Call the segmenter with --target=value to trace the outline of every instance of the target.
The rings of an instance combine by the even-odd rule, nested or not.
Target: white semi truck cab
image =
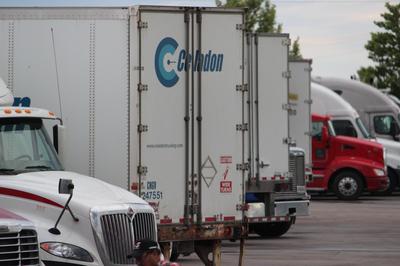
[[[45,129],[45,123],[60,121],[53,113],[43,109],[0,106],[0,208],[6,208],[34,222],[37,228],[41,257],[45,266],[62,265],[133,265],[133,259],[128,259],[126,255],[133,251],[135,242],[144,238],[157,240],[157,235],[154,211],[146,202],[128,191],[104,182],[100,180],[64,170],[58,158],[57,153]],[[58,151],[62,156],[62,125],[55,124],[55,141],[58,145]],[[0,102],[4,105],[10,105],[10,93],[4,93],[5,87],[4,83],[0,83]],[[60,179],[67,180],[71,193],[61,194],[62,190]],[[59,214],[65,209],[64,215]]]

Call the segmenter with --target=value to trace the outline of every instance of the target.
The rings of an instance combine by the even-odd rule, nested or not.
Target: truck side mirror
[[[59,184],[58,191],[59,189],[59,194],[67,194],[71,195],[73,192],[74,186],[72,182],[72,180],[68,179],[61,179],[59,180]]]
[[[395,141],[398,141],[399,139],[398,134],[400,133],[400,129],[397,123],[393,120],[391,124],[390,133],[390,134]]]
[[[327,142],[329,138],[329,135],[328,128],[325,126],[322,127],[321,136],[321,141],[323,142]]]
[[[68,194],[70,195],[59,216],[54,226],[48,230],[51,234],[58,235],[62,234],[61,233],[59,229],[57,227],[66,209],[67,210],[68,210],[72,217],[74,221],[78,222],[79,220],[73,213],[69,206],[69,204],[72,198],[73,194],[74,185],[71,179],[60,179],[58,188],[59,194]]]
[[[64,148],[65,138],[65,128],[63,125],[57,124],[53,127],[53,144],[58,154],[58,157],[62,165],[64,165],[64,156],[65,152]]]

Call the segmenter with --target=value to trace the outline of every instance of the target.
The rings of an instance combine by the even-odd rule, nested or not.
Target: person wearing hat
[[[139,266],[158,266],[160,263],[161,259],[160,254],[161,256],[161,251],[159,246],[158,243],[152,240],[146,240],[146,239],[137,242],[134,250],[132,254],[127,257],[132,257],[136,259],[136,264]]]

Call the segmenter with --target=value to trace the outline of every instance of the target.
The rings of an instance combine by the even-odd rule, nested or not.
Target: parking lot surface
[[[325,266],[350,266],[361,265],[366,266],[370,265],[389,266],[400,265],[400,193],[393,196],[387,197],[365,196],[354,202],[346,202],[340,201],[333,197],[313,197],[311,205],[311,216],[298,218],[296,223],[287,234],[278,239],[262,239],[252,234],[245,244],[244,265],[299,266],[308,266],[312,265]],[[223,242],[222,255],[223,265],[238,265],[239,251],[239,242],[228,242]],[[182,265],[203,265],[194,254],[188,257],[181,257],[178,262]]]

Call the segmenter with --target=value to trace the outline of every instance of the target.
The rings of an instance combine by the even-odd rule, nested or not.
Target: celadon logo
[[[154,60],[155,66],[155,72],[160,83],[166,87],[173,87],[179,80],[178,72],[180,72],[192,70],[198,72],[222,72],[223,64],[224,55],[221,53],[217,54],[209,50],[204,54],[197,50],[194,57],[184,49],[182,49],[177,52],[179,45],[176,40],[170,37],[166,37],[160,41],[157,47]]]

